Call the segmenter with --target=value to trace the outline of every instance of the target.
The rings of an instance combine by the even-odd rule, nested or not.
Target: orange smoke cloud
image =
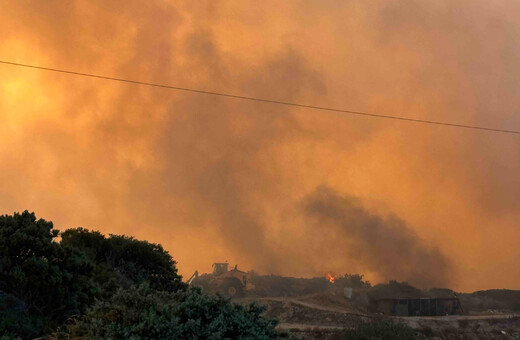
[[[108,233],[123,233],[163,244],[179,263],[180,272],[189,276],[194,270],[209,271],[212,262],[226,260],[265,273],[318,276],[329,268],[337,273],[363,272],[370,281],[397,279],[423,285],[451,285],[456,289],[519,288],[520,272],[514,270],[520,257],[518,220],[520,216],[520,142],[515,136],[356,117],[178,92],[0,65],[0,214],[33,209],[38,216],[54,221],[59,229],[82,226]],[[425,119],[516,129],[520,128],[520,70],[516,59],[520,52],[519,5],[510,1],[441,3],[437,1],[362,2],[278,2],[238,3],[207,1],[187,2],[159,1],[73,1],[68,3],[4,1],[0,15],[0,30],[5,33],[0,44],[0,59],[131,79],[296,102]],[[345,214],[345,201],[355,202],[354,215]],[[389,252],[404,243],[409,251],[399,255]],[[378,221],[376,230],[367,221]]]

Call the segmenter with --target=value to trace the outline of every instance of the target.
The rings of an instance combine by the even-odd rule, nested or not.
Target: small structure
[[[407,316],[435,316],[454,315],[461,314],[463,311],[458,297],[440,298],[423,297],[425,298],[385,298],[374,301],[377,312],[390,315]]]

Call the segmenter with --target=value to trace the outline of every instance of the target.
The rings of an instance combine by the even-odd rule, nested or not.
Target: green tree
[[[112,235],[106,237],[97,231],[91,231],[81,228],[67,230],[61,234],[62,239],[61,244],[78,250],[86,254],[96,266],[94,278],[97,284],[101,285],[112,294],[117,287],[128,288],[133,285],[139,285],[143,283],[148,283],[152,289],[174,291],[187,288],[177,271],[176,263],[169,254],[161,245],[138,240],[131,237],[119,235]]]
[[[30,332],[21,336],[27,337],[35,336],[62,323],[70,316],[82,313],[93,300],[91,296],[91,286],[88,278],[92,272],[93,267],[82,253],[69,247],[63,247],[53,240],[58,236],[58,231],[53,229],[53,224],[42,219],[36,220],[35,214],[25,211],[21,214],[17,213],[11,216],[7,215],[0,216],[0,291],[5,293],[4,303],[11,306],[4,310],[0,322],[0,332],[8,333],[12,331],[24,332],[25,327],[17,326],[17,322],[6,322],[10,318],[19,318],[31,321]],[[12,298],[19,300],[18,308],[14,308],[8,302]]]
[[[209,339],[275,339],[275,327],[278,321],[265,319],[260,316],[264,309],[256,304],[245,306],[234,304],[219,295],[213,296],[204,294],[197,288],[174,292],[152,290],[147,284],[124,290],[120,290],[107,302],[98,301],[88,312],[86,317],[70,328],[72,336],[86,336],[93,339]]]
[[[363,280],[364,276],[365,275],[355,274],[346,274],[342,276],[335,278],[335,281],[342,284],[343,285],[348,286],[354,288],[371,288],[371,284],[368,280]]]
[[[9,294],[0,291],[0,339],[10,339],[19,337],[28,338],[38,334],[45,324],[49,322],[48,318],[37,315],[29,315],[26,311],[26,307],[24,302]]]

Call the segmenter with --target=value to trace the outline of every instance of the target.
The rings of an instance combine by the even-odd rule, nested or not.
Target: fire
[[[326,278],[330,283],[334,283],[335,278],[332,273],[328,273],[326,274]]]

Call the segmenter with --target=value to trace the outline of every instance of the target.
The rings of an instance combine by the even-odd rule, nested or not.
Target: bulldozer
[[[239,270],[236,264],[232,270],[228,270],[228,263],[212,263],[213,272],[200,275],[197,270],[186,282],[191,286],[196,286],[201,288],[205,292],[213,294],[219,293],[227,297],[240,297],[245,295],[245,292],[254,289],[255,287],[251,282],[251,276],[249,273]]]

